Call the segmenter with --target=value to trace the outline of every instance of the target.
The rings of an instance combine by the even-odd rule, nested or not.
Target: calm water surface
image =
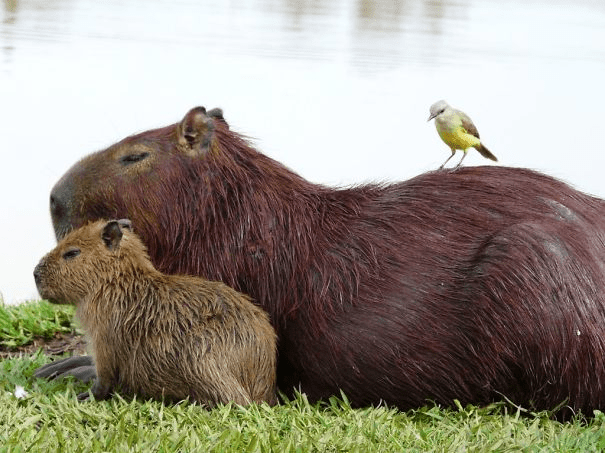
[[[582,190],[605,197],[605,147],[601,139],[605,121],[605,3],[601,0],[374,0],[284,0],[180,1],[4,0],[0,9],[0,169],[0,233],[3,244],[0,255],[0,291],[8,304],[37,296],[31,272],[37,262],[55,244],[48,212],[48,194],[55,181],[80,157],[135,132],[176,122],[194,105],[221,106],[232,128],[254,138],[259,148],[314,182],[339,185],[368,181],[405,179],[438,166],[450,153],[427,121],[429,104],[441,98],[466,111],[475,121],[487,146],[497,155],[502,165],[530,167],[564,179]],[[464,162],[470,166],[488,163],[473,151]]]

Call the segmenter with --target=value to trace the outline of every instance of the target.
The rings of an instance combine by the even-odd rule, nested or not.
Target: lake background
[[[232,128],[253,138],[258,148],[314,182],[340,186],[362,182],[406,179],[439,166],[450,154],[427,119],[430,104],[442,98],[471,115],[485,143],[504,165],[534,168],[562,179],[582,190],[605,198],[605,145],[605,2],[601,0],[241,0],[133,0],[129,1],[57,0],[4,0],[0,9],[0,290],[7,304],[38,297],[31,272],[39,259],[55,245],[48,207],[50,188],[76,160],[133,133],[178,122],[193,106],[222,107]],[[472,149],[465,161],[466,165],[490,164]],[[461,152],[449,162],[456,165]]]

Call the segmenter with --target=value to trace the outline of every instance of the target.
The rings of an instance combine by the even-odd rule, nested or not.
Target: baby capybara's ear
[[[112,220],[107,223],[104,228],[102,233],[102,237],[103,241],[108,249],[113,251],[118,247],[122,238],[123,234],[120,225],[120,221]]]
[[[213,118],[208,115],[204,107],[199,106],[192,109],[187,113],[183,119],[177,126],[177,136],[179,149],[190,155],[197,155],[205,153],[208,149],[211,141],[214,128]]]
[[[117,221],[120,227],[128,229],[129,231],[133,231],[132,224],[130,220],[128,219],[121,219]]]

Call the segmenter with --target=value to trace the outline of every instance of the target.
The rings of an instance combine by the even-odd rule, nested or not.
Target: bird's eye
[[[63,258],[67,260],[71,259],[77,256],[81,253],[81,250],[77,248],[74,248],[70,249],[63,254]]]
[[[119,159],[119,162],[124,165],[129,165],[143,160],[149,156],[149,152],[143,152],[141,153],[131,154],[124,156]]]

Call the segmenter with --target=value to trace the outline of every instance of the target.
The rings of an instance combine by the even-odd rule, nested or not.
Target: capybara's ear
[[[204,153],[208,150],[211,140],[214,126],[212,117],[209,117],[204,107],[195,107],[189,111],[178,125],[177,130],[178,145],[181,150],[190,155],[199,155]]]
[[[221,108],[213,108],[206,113],[210,117],[218,119],[224,123],[227,127],[229,126],[227,122],[224,118],[223,111]]]
[[[120,227],[128,229],[129,231],[133,231],[131,221],[128,219],[121,219],[117,221]]]
[[[122,231],[120,227],[119,221],[113,220],[107,223],[104,228],[102,234],[102,238],[107,248],[113,251],[118,247],[120,242],[123,235]]]

